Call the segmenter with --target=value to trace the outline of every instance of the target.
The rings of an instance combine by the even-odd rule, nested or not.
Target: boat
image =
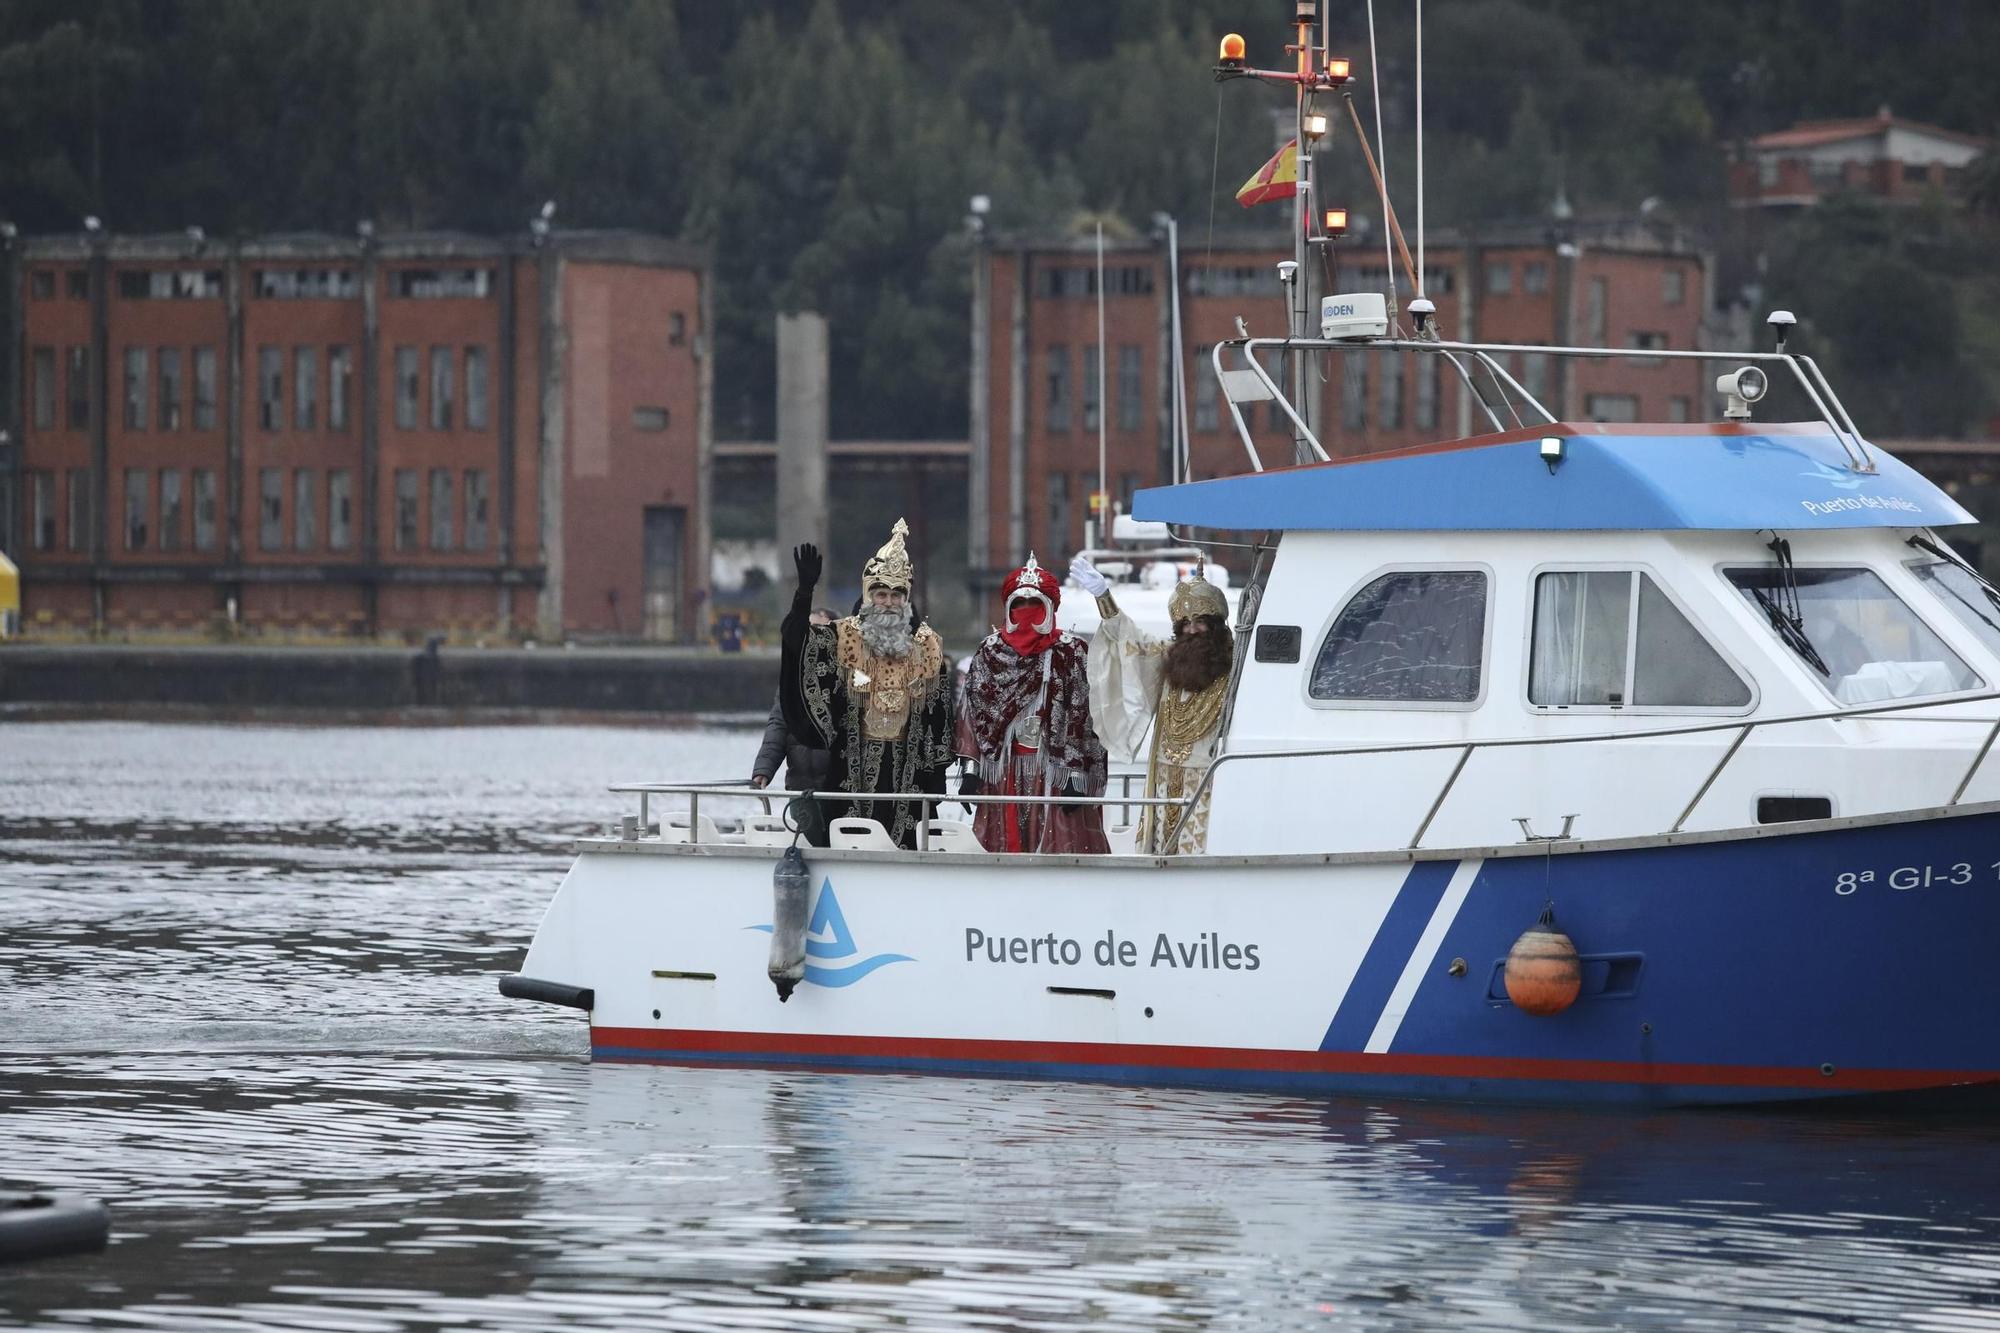
[[[1862,436],[1814,359],[1785,345],[1790,316],[1774,316],[1775,350],[1529,347],[1447,340],[1413,300],[1413,330],[1393,329],[1380,294],[1324,297],[1319,328],[1217,343],[1211,365],[1251,463],[1249,472],[1139,491],[1132,515],[1185,541],[1223,532],[1253,545],[1235,616],[1239,656],[1218,757],[1208,773],[1209,841],[1199,855],[988,855],[955,820],[928,821],[913,852],[866,828],[807,852],[803,982],[784,1000],[765,974],[791,832],[745,803],[773,794],[693,779],[617,785],[636,809],[612,836],[584,839],[505,994],[586,1011],[593,1059],[1089,1080],[1314,1093],[1651,1107],[1991,1094],[2000,1088],[2000,976],[1986,958],[2000,909],[2000,596],[1938,534],[1973,518],[1946,493]],[[1492,431],[1354,459],[1329,457],[1307,418],[1304,363],[1359,354],[1435,358],[1479,392]],[[1719,421],[1648,425],[1561,421],[1505,370],[1522,350],[1569,358],[1643,357],[1719,364]],[[1266,401],[1289,416],[1301,461],[1266,467],[1241,409]],[[1301,28],[1300,109],[1334,74]],[[1774,380],[1808,409],[1794,422],[1754,419]],[[1103,801],[1113,831],[1150,801],[1119,793]],[[1297,377],[1289,395],[1271,366],[1284,355]]]

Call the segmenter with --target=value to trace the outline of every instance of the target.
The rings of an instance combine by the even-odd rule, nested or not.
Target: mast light
[[[1222,67],[1232,69],[1241,69],[1245,62],[1247,54],[1246,40],[1238,33],[1229,33],[1222,37],[1219,48],[1218,62]]]
[[[1345,58],[1331,58],[1326,63],[1326,77],[1328,82],[1336,85],[1344,84],[1350,80],[1351,74],[1351,68],[1350,61]]]
[[[1322,138],[1328,130],[1328,118],[1324,112],[1313,111],[1307,114],[1304,121],[1304,131],[1307,137],[1314,139]]]
[[[1347,230],[1349,223],[1348,209],[1343,208],[1327,208],[1323,216],[1323,231],[1330,237],[1341,235]]]

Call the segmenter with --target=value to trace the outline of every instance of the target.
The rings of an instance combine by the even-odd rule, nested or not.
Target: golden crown
[[[1205,562],[1198,562],[1196,571],[1189,579],[1179,582],[1170,596],[1168,606],[1170,620],[1175,624],[1201,616],[1215,616],[1226,620],[1229,611],[1223,592],[1204,578]]]
[[[891,537],[864,566],[862,581],[864,592],[878,586],[909,593],[913,580],[913,567],[905,542],[909,530],[905,521],[900,518],[893,525]]]

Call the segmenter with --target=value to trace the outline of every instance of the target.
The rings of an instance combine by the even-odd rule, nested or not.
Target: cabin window
[[[1786,646],[1804,662],[1836,700],[1849,705],[1960,692],[1980,685],[1978,676],[1895,595],[1875,572],[1864,568],[1794,568],[1788,572],[1773,564],[1724,570],[1725,576]]]
[[[1650,576],[1634,569],[1544,572],[1537,579],[1528,696],[1534,706],[1557,708],[1613,708],[1631,706],[1673,708],[1743,708],[1751,702],[1750,689]]]
[[[1313,664],[1308,693],[1313,700],[1417,704],[1462,704],[1475,702],[1480,695],[1487,601],[1487,574],[1477,570],[1405,570],[1375,578],[1350,599],[1329,628]]]
[[[2000,655],[2000,603],[1994,599],[2000,596],[1970,571],[1956,564],[1940,560],[1911,564],[1912,573],[1992,652]]]

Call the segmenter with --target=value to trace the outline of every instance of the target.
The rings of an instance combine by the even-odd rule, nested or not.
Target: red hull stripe
[[[686,1053],[751,1061],[770,1056],[1038,1065],[1236,1070],[1256,1072],[1592,1082],[1686,1086],[1796,1088],[1860,1091],[1900,1091],[2000,1081],[2000,1070],[1837,1069],[1829,1076],[1818,1067],[1720,1065],[1197,1047],[1158,1045],[888,1037],[592,1027],[592,1047]]]

